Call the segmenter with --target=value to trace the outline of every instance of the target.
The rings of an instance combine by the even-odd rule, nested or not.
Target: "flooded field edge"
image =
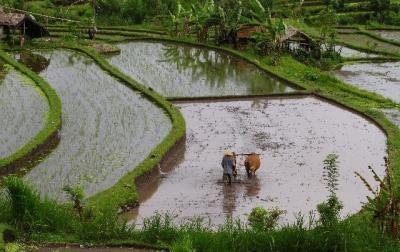
[[[0,176],[6,175],[11,173],[18,172],[24,168],[33,166],[30,165],[39,163],[43,157],[47,156],[55,146],[57,146],[59,139],[58,132],[62,125],[61,118],[61,101],[54,89],[47,82],[31,71],[21,67],[22,65],[17,62],[4,52],[0,51],[0,60],[2,60],[16,69],[21,74],[32,80],[45,96],[49,107],[48,115],[45,121],[44,127],[27,143],[18,150],[9,156],[5,158],[0,159]]]
[[[56,131],[42,142],[35,146],[35,148],[31,150],[31,152],[7,165],[0,168],[0,177],[9,175],[10,174],[17,174],[23,176],[37,165],[43,160],[59,145],[60,139],[59,133],[60,132]]]

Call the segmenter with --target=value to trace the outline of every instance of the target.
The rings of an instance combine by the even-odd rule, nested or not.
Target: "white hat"
[[[224,151],[224,156],[234,156],[233,151],[229,150],[231,149],[227,149],[225,150]]]

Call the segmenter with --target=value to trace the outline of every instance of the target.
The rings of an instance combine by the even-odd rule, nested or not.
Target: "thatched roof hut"
[[[0,38],[4,37],[6,34],[20,32],[21,35],[25,35],[29,37],[34,38],[45,36],[49,34],[48,30],[41,24],[37,22],[33,16],[25,14],[17,13],[6,13],[0,11]]]
[[[288,25],[290,26],[287,26],[285,34],[281,37],[280,36],[279,42],[285,47],[290,50],[302,48],[305,49],[310,49],[313,43],[313,39],[308,35],[305,33],[298,30],[292,26]]]

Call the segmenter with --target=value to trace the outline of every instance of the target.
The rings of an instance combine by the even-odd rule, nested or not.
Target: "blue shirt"
[[[227,174],[232,175],[233,171],[233,168],[234,164],[232,158],[228,156],[224,156],[221,163],[222,166],[224,171],[222,172],[225,174]]]

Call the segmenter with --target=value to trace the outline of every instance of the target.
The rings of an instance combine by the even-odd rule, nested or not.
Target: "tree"
[[[383,23],[390,10],[391,3],[390,0],[370,0],[371,9],[374,11],[374,15],[378,20],[381,23]]]

